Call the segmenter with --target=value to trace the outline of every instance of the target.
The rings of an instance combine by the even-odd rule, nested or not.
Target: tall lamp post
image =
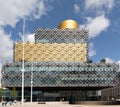
[[[32,103],[32,98],[33,86],[33,71],[31,71],[31,101]],[[33,67],[32,66],[32,68],[33,68]]]
[[[22,39],[23,45],[22,49],[23,47],[22,54],[22,70],[21,68],[22,75],[22,97],[21,102],[23,106],[24,100],[24,74],[25,70],[24,65],[24,38],[25,26],[25,20],[23,20],[23,36]]]
[[[2,81],[1,83],[2,75],[2,71],[1,73],[3,64],[2,59],[1,60],[0,69],[1,67],[0,72],[0,88],[2,88]]]
[[[32,63],[31,76],[31,99],[30,99],[32,103],[32,97],[33,99],[32,95],[33,91],[33,42],[32,44]]]
[[[22,97],[21,102],[23,105],[24,101],[24,73],[25,69],[23,68],[21,69],[22,73]]]

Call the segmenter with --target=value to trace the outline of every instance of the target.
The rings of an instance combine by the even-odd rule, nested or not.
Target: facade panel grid
[[[58,62],[59,63],[51,62],[46,63],[46,62],[41,63],[33,62],[35,63],[30,62],[26,62],[25,65],[25,87],[30,87],[31,73],[32,68],[33,70],[33,86],[36,87],[47,87],[51,86],[51,85],[55,87],[58,86],[64,86],[64,87],[68,86],[72,87],[71,86],[77,87],[78,86],[84,87],[95,86],[114,86],[118,84],[117,81],[117,72],[115,72],[118,68],[116,64],[95,64],[94,67],[91,68],[91,64],[85,63],[72,63],[72,64],[68,62],[64,63]],[[15,63],[6,65],[3,67],[2,71],[3,79],[2,77],[3,85],[7,87],[12,87],[14,84],[14,87],[17,87],[19,83],[20,88],[21,86],[21,63],[17,63],[17,68]],[[104,68],[101,68],[100,65],[104,66]],[[14,71],[13,69],[14,67]]]

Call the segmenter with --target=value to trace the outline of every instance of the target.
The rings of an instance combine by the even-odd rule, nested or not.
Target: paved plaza
[[[0,107],[120,107],[120,105],[82,105],[70,104],[67,102],[45,102],[45,104],[39,104],[36,102],[31,103],[29,102],[30,103],[26,102],[22,105],[18,103],[19,104],[9,105],[4,106],[0,105]]]

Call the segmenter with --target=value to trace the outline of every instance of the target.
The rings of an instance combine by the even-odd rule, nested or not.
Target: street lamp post
[[[24,63],[24,38],[25,26],[25,20],[23,20],[23,35],[22,39],[23,45],[22,50],[23,48],[22,53],[22,70],[21,68],[22,76],[22,97],[21,102],[23,106],[24,100],[24,74],[25,70]]]
[[[32,103],[32,99],[33,87],[33,48],[32,49],[32,63],[31,76],[31,101]],[[33,43],[32,46],[33,47]]]
[[[30,98],[31,103],[33,100],[32,101],[33,96],[32,98],[33,88],[33,61],[34,63],[33,59],[34,61],[33,56],[33,50],[34,52],[33,48],[34,50],[33,44],[32,42],[32,63],[31,76],[31,98],[30,96],[31,100]]]
[[[2,75],[2,71],[1,73],[2,69],[2,65],[3,67],[2,61],[1,59],[0,68],[1,68],[0,71],[0,88],[2,88],[2,81],[1,83]]]
[[[22,98],[21,102],[23,105],[24,101],[24,75],[25,69],[22,68],[21,70],[22,72]]]
[[[33,87],[33,65],[32,63],[32,67],[31,76],[31,101],[32,103],[32,99]]]

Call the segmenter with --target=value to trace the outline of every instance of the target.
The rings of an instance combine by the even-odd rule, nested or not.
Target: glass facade
[[[41,63],[33,62],[26,62],[25,65],[25,85],[24,83],[25,89],[25,97],[29,102],[30,98],[30,94],[31,78],[31,73],[33,69],[33,97],[35,102],[40,96],[46,100],[59,100],[62,98],[66,98],[64,99],[69,100],[70,96],[77,96],[77,100],[90,100],[98,99],[99,96],[89,96],[89,94],[84,94],[89,92],[92,88],[94,91],[92,92],[98,92],[96,91],[102,88],[114,86],[118,84],[117,72],[118,66],[115,64],[109,64],[97,63],[99,64],[91,63],[79,63],[75,62],[70,63],[68,62],[64,63],[58,62],[45,62]],[[14,63],[12,63],[4,65],[2,69],[2,82],[3,86],[5,86],[10,89],[12,89],[12,87],[16,87],[16,88],[18,92],[17,98],[20,99],[21,93],[21,86],[22,82],[21,71],[21,67],[22,63],[18,62]],[[34,93],[42,93],[42,96],[41,94],[39,95]],[[57,94],[58,96],[55,95]]]
[[[35,35],[35,42],[38,43],[75,43],[73,44],[80,43],[87,43],[88,41],[88,30],[84,29],[45,29],[39,28],[41,29],[37,29]]]
[[[75,87],[80,86],[80,87],[93,86],[101,86],[105,87],[108,86],[112,86],[117,85],[117,80],[116,82],[117,76],[117,71],[116,73],[117,67],[117,65],[115,64],[102,64],[98,63],[98,64],[79,63],[73,62],[75,63],[62,63],[60,62],[56,63],[52,62],[40,63],[30,62],[26,62],[25,65],[25,85],[26,87],[30,87],[31,85],[31,70],[33,70],[33,86],[36,87],[52,87],[50,86],[57,87],[57,86],[64,87],[71,87],[71,86]],[[2,80],[3,85],[7,87],[21,87],[21,72],[21,63],[13,63],[4,65],[2,71]]]
[[[84,29],[38,29],[35,34],[35,43],[33,44],[23,43],[16,43],[14,47],[14,62],[12,63],[6,63],[2,68],[2,85],[9,89],[5,92],[11,93],[10,92],[14,86],[15,87],[17,92],[17,96],[16,97],[19,101],[21,98],[22,74],[22,70],[21,72],[22,66],[22,56],[23,44],[24,44],[25,48],[24,52],[25,60],[24,84],[25,92],[25,100],[30,101],[31,78],[31,75],[33,75],[33,101],[42,100],[47,100],[52,101],[64,99],[65,100],[71,100],[72,97],[75,100],[99,100],[101,96],[97,94],[100,89],[108,87],[112,87],[118,84],[118,65],[117,65],[113,63],[87,63],[88,59],[88,30]],[[57,60],[54,59],[56,58]]]

